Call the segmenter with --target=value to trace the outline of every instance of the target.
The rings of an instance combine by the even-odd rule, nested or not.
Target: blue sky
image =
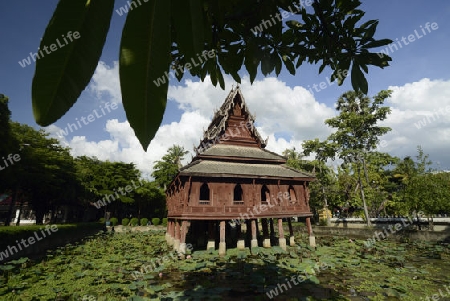
[[[394,128],[391,133],[383,137],[384,143],[379,149],[401,157],[416,154],[416,146],[421,145],[440,169],[450,169],[448,150],[450,146],[450,58],[448,54],[450,30],[450,2],[442,0],[434,1],[430,4],[423,1],[363,1],[362,8],[367,13],[363,20],[378,19],[379,23],[376,38],[399,39],[418,32],[421,37],[397,50],[388,50],[392,58],[391,66],[384,69],[369,68],[369,96],[389,87],[394,90],[393,96],[386,104],[392,107],[392,113],[385,124]],[[90,155],[105,159],[133,162],[146,174],[150,173],[154,161],[160,158],[168,147],[175,143],[180,144],[190,151],[198,142],[212,115],[214,108],[219,108],[234,82],[227,76],[225,91],[213,86],[207,78],[204,83],[188,77],[179,82],[171,78],[170,97],[163,123],[147,153],[143,152],[126,120],[120,98],[117,71],[118,50],[122,28],[126,17],[114,12],[111,27],[99,66],[91,83],[71,110],[53,125],[45,128],[56,137],[67,125],[105,107],[106,102],[119,102],[118,108],[107,113],[65,136],[58,135],[62,143],[71,147],[73,155]],[[295,77],[284,70],[278,78],[258,76],[257,81],[251,86],[243,68],[240,73],[244,78],[241,89],[251,110],[255,113],[261,135],[269,137],[268,149],[281,153],[286,147],[295,147],[299,150],[304,139],[324,138],[331,132],[323,123],[324,119],[334,116],[334,103],[341,94],[351,88],[349,79],[340,87],[335,83],[311,95],[310,90],[314,84],[326,83],[331,74],[329,69],[318,75],[318,66],[302,66]],[[3,25],[0,34],[1,42],[0,71],[0,92],[9,97],[13,120],[36,127],[31,108],[31,84],[35,67],[34,63],[23,68],[18,62],[24,59],[32,52],[36,52],[41,37],[58,1],[15,0],[0,2],[0,15]],[[437,28],[424,35],[421,29],[428,23],[436,23]],[[127,3],[123,0],[116,0],[116,10]]]

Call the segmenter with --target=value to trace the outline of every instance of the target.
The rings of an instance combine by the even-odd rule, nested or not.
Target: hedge
[[[137,226],[139,223],[139,219],[134,217],[135,218],[132,218],[130,222],[131,226]]]

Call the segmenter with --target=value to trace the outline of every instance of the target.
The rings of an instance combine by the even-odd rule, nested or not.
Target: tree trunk
[[[322,184],[322,191],[324,199],[325,215],[326,213],[327,221],[327,226],[331,226],[331,218],[328,214],[328,208],[327,199],[325,193],[325,188]]]
[[[18,193],[18,188],[17,186],[13,193],[11,203],[9,207],[7,217],[5,221],[5,226],[10,226],[10,225],[13,220],[13,213],[15,217],[15,205]]]
[[[421,224],[419,215],[417,209],[416,211],[417,225],[419,230],[421,230]]]
[[[362,183],[361,176],[360,166],[358,166],[358,182],[359,182],[361,198],[363,203],[364,212],[366,219],[367,226],[369,227],[371,226],[370,217],[368,213],[367,205],[366,202],[363,187]]]
[[[20,204],[18,217],[17,219],[16,226],[19,226],[20,225],[20,221],[22,213],[23,205],[23,195],[20,201]]]
[[[43,220],[45,213],[45,212],[46,211],[38,209],[40,210],[35,210],[36,221],[36,225],[41,225],[43,224]]]

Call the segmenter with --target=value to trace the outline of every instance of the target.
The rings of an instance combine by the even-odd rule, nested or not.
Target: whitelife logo
[[[3,170],[17,162],[19,162],[21,159],[19,154],[9,154],[5,160],[5,157],[2,157],[3,162],[4,166],[3,167],[1,161],[0,163],[0,171]],[[8,163],[9,161],[9,165]]]
[[[24,68],[29,65],[31,65],[32,61],[35,62],[39,59],[43,58],[46,55],[48,55],[63,47],[67,45],[75,40],[80,38],[80,32],[76,31],[72,33],[72,31],[69,31],[66,35],[62,34],[62,39],[64,42],[63,44],[58,37],[55,42],[54,44],[53,42],[50,46],[45,45],[42,49],[38,48],[38,53],[36,53],[30,52],[30,55],[26,58],[21,61],[18,62],[21,67]]]
[[[0,261],[2,261],[19,252],[23,250],[23,248],[26,248],[38,241],[39,241],[46,237],[51,235],[53,233],[58,231],[57,225],[46,225],[45,228],[46,229],[40,228],[40,233],[39,231],[35,231],[34,234],[26,239],[21,239],[21,241],[16,240],[17,245],[9,246],[9,244],[6,250],[0,252]],[[39,232],[41,235],[40,237]]]
[[[396,37],[396,42],[393,42],[383,49],[379,51],[381,53],[377,53],[379,57],[382,57],[389,54],[399,50],[399,46],[401,50],[402,46],[406,46],[415,41],[419,39],[420,39],[433,31],[438,29],[438,23],[434,22],[433,23],[427,22],[424,26],[420,25],[420,28],[423,35],[420,34],[417,29],[415,29],[413,34],[409,34],[407,37],[403,36],[400,40]]]
[[[101,113],[96,110],[98,109],[94,109],[91,115],[90,113],[87,117],[83,116],[79,119],[75,118],[76,123],[67,123],[67,126],[63,129],[62,129],[56,134],[60,137],[66,136],[70,133],[72,133],[77,130],[82,128],[84,126],[82,125],[87,125],[104,116],[113,111],[111,110],[115,110],[118,108],[118,104],[114,102],[110,104],[111,103],[107,102],[103,105],[99,106]]]
[[[137,182],[141,185],[136,185],[134,181],[132,179],[131,183],[133,184],[133,188],[130,184],[125,187],[119,187],[117,190],[118,190],[117,192],[114,188],[114,194],[105,194],[103,198],[93,203],[90,204],[94,205],[97,209],[99,209],[103,206],[107,205],[113,201],[120,198],[119,191],[122,196],[124,196],[128,193],[130,193],[135,189],[139,188],[143,185],[141,182]]]

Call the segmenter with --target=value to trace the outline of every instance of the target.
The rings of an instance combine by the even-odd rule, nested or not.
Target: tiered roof
[[[264,149],[268,140],[263,140],[254,125],[255,118],[249,111],[239,87],[235,87],[229,94],[220,108],[215,114],[203,137],[199,147],[195,149],[197,154],[191,163],[180,169],[180,176],[234,177],[293,179],[312,180],[314,176],[285,166],[286,158],[277,154]]]

